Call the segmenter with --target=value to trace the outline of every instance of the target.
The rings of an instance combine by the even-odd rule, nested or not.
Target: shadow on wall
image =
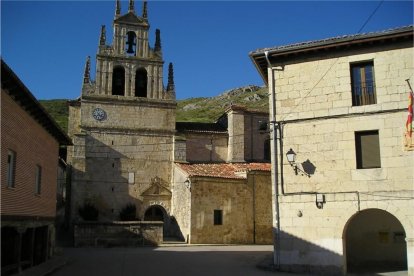
[[[143,202],[131,196],[129,191],[131,184],[128,184],[128,173],[121,165],[121,159],[127,159],[127,157],[114,149],[114,145],[109,146],[89,135],[79,135],[75,137],[76,144],[82,144],[83,141],[76,141],[84,139],[85,148],[78,146],[75,150],[73,160],[69,167],[66,185],[66,193],[67,197],[65,211],[65,223],[60,225],[56,225],[58,244],[62,246],[73,246],[73,227],[67,223],[73,222],[94,220],[103,221],[119,220],[121,210],[129,204],[134,204],[138,210]],[[80,217],[79,210],[87,204],[87,212],[92,215],[84,219]],[[93,213],[97,211],[97,218],[95,218]]]
[[[299,273],[326,274],[335,275],[341,275],[343,272],[343,256],[335,252],[313,243],[295,236],[281,230],[280,235],[280,271]]]
[[[350,218],[345,228],[342,241],[336,241],[333,239],[321,239],[321,241],[333,246],[338,242],[342,242],[344,255],[337,253],[322,246],[281,231],[280,236],[280,267],[282,271],[299,273],[328,274],[340,275],[346,271],[350,273],[368,273],[372,275],[379,273],[401,271],[407,271],[407,246],[405,240],[406,235],[404,229],[399,221],[394,216],[387,212],[379,209],[368,209],[360,212]]]
[[[98,212],[98,218],[86,220],[96,220],[103,222],[108,222],[122,220],[128,217],[127,221],[135,221],[144,220],[144,217],[138,217],[146,211],[143,200],[138,199],[139,193],[143,192],[141,185],[151,185],[151,183],[145,183],[139,176],[141,172],[129,169],[140,167],[137,163],[142,162],[143,171],[145,168],[145,160],[141,160],[131,157],[134,146],[122,144],[117,146],[116,141],[107,141],[108,145],[90,135],[82,135],[74,139],[85,139],[85,144],[84,153],[85,159],[80,158],[76,158],[76,154],[83,156],[82,148],[78,147],[79,153],[75,153],[72,168],[70,191],[66,191],[72,199],[67,201],[71,205],[71,218],[75,221],[81,221],[86,219],[79,217],[79,208],[87,204],[94,207]],[[125,214],[124,212],[128,210],[132,210],[131,205],[135,206],[135,214]],[[166,213],[166,221],[169,221],[169,217]],[[125,215],[121,217],[121,212]]]
[[[107,145],[89,135],[85,135],[85,166],[84,171],[73,169],[72,174],[72,183],[76,183],[77,187],[72,187],[72,190],[76,189],[73,194],[77,195],[79,199],[75,199],[73,208],[74,216],[78,216],[78,208],[83,204],[88,202],[95,206],[99,212],[98,221],[107,221],[120,220],[120,212],[129,204],[135,204],[137,212],[141,208],[142,202],[129,194],[135,190],[134,183],[128,184],[128,156],[114,149],[118,147],[125,147],[125,145],[114,145],[114,141],[107,141],[113,145]],[[121,149],[125,151],[126,147]]]

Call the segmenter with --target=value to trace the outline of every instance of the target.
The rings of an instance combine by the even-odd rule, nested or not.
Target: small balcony
[[[375,83],[373,82],[362,82],[352,86],[352,100],[353,106],[358,106],[376,104],[376,92]]]

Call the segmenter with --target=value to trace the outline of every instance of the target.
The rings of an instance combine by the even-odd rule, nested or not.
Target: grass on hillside
[[[39,101],[43,106],[46,110],[63,130],[67,133],[68,123],[68,106],[67,101],[69,100],[63,99],[57,99],[53,100],[41,100]]]

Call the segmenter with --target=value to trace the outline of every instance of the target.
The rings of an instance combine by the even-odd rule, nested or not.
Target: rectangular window
[[[14,188],[15,186],[15,179],[16,161],[16,154],[14,151],[10,150],[8,150],[7,169],[7,186],[11,188]]]
[[[221,210],[214,210],[214,225],[222,225],[223,223],[223,211]]]
[[[351,64],[351,74],[352,96],[352,100],[353,106],[360,106],[365,105],[376,104],[376,93],[374,75],[374,65],[372,61]]]
[[[35,192],[36,194],[40,194],[41,192],[41,174],[42,170],[40,166],[38,165],[36,165],[35,174]]]
[[[129,172],[128,175],[128,184],[134,184],[135,182],[134,172]]]
[[[356,157],[357,169],[381,168],[379,137],[378,131],[365,131],[363,132],[355,132],[356,153]]]

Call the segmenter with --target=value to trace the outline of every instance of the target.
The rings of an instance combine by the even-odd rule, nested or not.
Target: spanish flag
[[[408,111],[408,115],[406,123],[406,133],[410,138],[412,137],[413,127],[412,122],[413,124],[413,111],[414,95],[412,89],[409,93],[409,100]]]

